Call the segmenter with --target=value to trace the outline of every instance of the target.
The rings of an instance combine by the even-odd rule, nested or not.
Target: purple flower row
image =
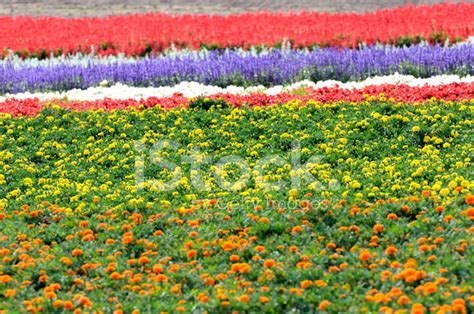
[[[261,84],[267,86],[286,84],[307,79],[314,81],[333,79],[341,81],[360,80],[374,76],[387,75],[395,73],[408,74],[418,77],[427,77],[443,74],[456,74],[462,76],[474,74],[474,44],[464,44],[451,47],[429,46],[414,46],[406,48],[374,47],[358,50],[318,49],[310,52],[305,50],[272,50],[259,53],[251,52],[233,51],[217,52],[219,51],[181,53],[153,58],[131,60],[127,59],[118,59],[105,61],[89,58],[83,62],[71,62],[66,59],[60,62],[48,61],[35,63],[24,61],[19,64],[7,61],[0,63],[0,93],[15,93],[29,91],[65,90],[95,86],[106,79],[109,83],[119,82],[135,86],[171,86],[183,81],[192,81],[221,86],[233,85],[246,86]]]

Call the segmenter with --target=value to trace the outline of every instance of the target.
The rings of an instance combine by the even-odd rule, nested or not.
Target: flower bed
[[[474,46],[472,42],[452,44],[473,35],[474,3],[403,7],[366,14],[280,13],[256,13],[224,16],[147,14],[84,19],[0,17],[0,50],[0,70],[0,314],[19,313],[266,313],[382,313],[386,314],[469,313],[474,311],[472,241],[474,214],[474,183],[472,179],[474,88]]]
[[[263,108],[207,108],[196,106],[192,109],[71,112],[63,109],[46,109],[34,117],[15,118],[4,116],[0,118],[2,166],[7,171],[0,175],[0,237],[2,309],[52,312],[63,309],[143,311],[323,311],[334,312],[418,309],[465,311],[472,306],[469,281],[471,269],[469,261],[474,199],[470,180],[472,146],[471,135],[471,102],[432,102],[416,106],[378,100],[358,103],[334,102],[302,106],[297,102]],[[240,156],[233,164],[244,168],[221,167],[226,156]],[[190,160],[201,158],[198,178]],[[262,160],[267,160],[266,167],[258,168]],[[301,178],[300,185],[292,180],[296,176]],[[169,186],[180,171],[180,179]],[[295,157],[303,164],[295,166]],[[161,156],[152,163],[151,156]],[[173,164],[165,166],[163,159]]]
[[[195,15],[138,14],[97,18],[79,18],[71,19],[55,17],[34,18],[30,17],[0,17],[0,50],[5,50],[3,54],[8,55],[7,48],[23,56],[49,57],[50,53],[63,54],[82,52],[88,53],[92,51],[102,55],[108,55],[123,52],[129,55],[144,55],[151,52],[160,52],[174,44],[178,47],[199,48],[203,46],[212,48],[237,47],[248,48],[255,45],[280,46],[283,41],[288,41],[297,47],[311,45],[355,48],[360,44],[372,45],[377,42],[385,44],[412,44],[423,40],[443,44],[447,40],[452,42],[466,39],[474,33],[471,18],[474,14],[474,4],[470,3],[460,4],[439,4],[431,6],[408,6],[362,14],[332,14],[308,12],[282,14],[265,12],[240,14],[227,16],[209,15]]]
[[[311,87],[300,87],[275,94],[258,92],[254,93],[244,93],[240,94],[212,92],[212,88],[204,96],[194,93],[198,91],[203,92],[200,88],[194,90],[184,89],[183,92],[192,94],[174,93],[164,97],[143,97],[124,93],[125,88],[118,86],[109,94],[112,98],[96,93],[87,98],[87,91],[68,94],[70,98],[63,99],[67,94],[51,94],[52,98],[48,96],[41,100],[33,95],[19,95],[23,98],[7,98],[0,102],[0,112],[16,115],[33,115],[39,112],[43,108],[49,106],[57,106],[68,109],[81,111],[86,110],[115,110],[135,108],[148,108],[158,106],[164,108],[186,107],[196,99],[221,100],[227,104],[235,107],[248,106],[266,106],[285,103],[291,100],[299,100],[304,104],[311,102],[346,101],[358,102],[379,97],[396,101],[414,103],[435,100],[457,101],[474,99],[474,82],[469,83],[453,83],[447,84],[411,86],[406,84],[392,84],[370,85],[352,89],[336,86],[315,88]],[[96,100],[86,100],[93,98]],[[45,96],[40,94],[39,97]],[[121,91],[121,95],[117,90]],[[115,95],[113,91],[117,91]]]
[[[174,54],[167,56],[134,60],[124,59],[101,60],[96,58],[53,60],[41,62],[4,62],[0,64],[0,93],[15,93],[29,91],[66,90],[76,88],[85,88],[97,85],[105,79],[110,83],[119,82],[136,86],[170,86],[185,81],[192,81],[221,86],[236,85],[242,86],[261,85],[269,86],[291,83],[306,79],[316,82],[324,80],[357,81],[372,77],[400,73],[424,78],[443,74],[474,75],[474,44],[464,44],[448,48],[437,46],[417,46],[405,48],[376,47],[359,50],[318,49],[310,52],[298,50],[290,51],[277,49],[260,53],[236,51]]]

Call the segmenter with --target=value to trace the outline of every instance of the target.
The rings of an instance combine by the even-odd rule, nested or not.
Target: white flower
[[[105,79],[99,83],[99,86],[104,87],[108,86],[109,84],[107,80]]]

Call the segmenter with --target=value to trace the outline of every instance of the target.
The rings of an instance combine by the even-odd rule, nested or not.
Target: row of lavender
[[[452,47],[428,46],[423,45],[401,48],[396,48],[388,46],[374,47],[359,50],[343,49],[317,49],[312,51],[302,50],[275,49],[262,51],[209,51],[173,53],[152,58],[134,59],[122,57],[99,58],[91,56],[76,56],[58,59],[49,59],[40,61],[32,59],[22,60],[9,59],[0,61],[0,94],[40,91],[59,91],[96,86],[105,80],[108,84],[119,83],[135,86],[153,87],[162,86],[172,86],[181,82],[191,81],[220,86],[236,85],[241,86],[263,85],[270,86],[293,83],[303,80],[309,80],[314,82],[333,79],[343,82],[364,80],[369,77],[388,75],[396,73],[412,75],[423,78],[444,74],[455,74],[461,76],[474,75],[474,44],[464,43]]]

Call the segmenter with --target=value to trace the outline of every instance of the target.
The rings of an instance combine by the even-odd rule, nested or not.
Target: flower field
[[[311,13],[259,13],[224,16],[147,14],[83,19],[0,17],[0,47],[5,47],[0,72],[0,313],[255,313],[470,313],[474,311],[473,259],[474,205],[473,157],[474,63],[472,3],[401,7],[362,15]],[[272,47],[284,39],[292,41],[292,46]],[[174,42],[183,49],[168,49]],[[442,37],[429,37],[438,31]]]

